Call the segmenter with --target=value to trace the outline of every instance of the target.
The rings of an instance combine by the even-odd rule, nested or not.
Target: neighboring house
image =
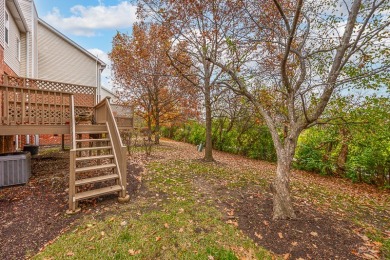
[[[100,98],[101,100],[107,97],[109,97],[111,102],[112,103],[116,103],[118,100],[118,96],[112,91],[104,87],[101,87],[100,96]]]
[[[111,95],[112,93],[101,88],[101,74],[107,65],[95,56],[42,20],[38,16],[35,5],[33,0],[0,0],[0,83],[2,83],[2,75],[6,75],[30,78],[88,86],[96,87],[96,92],[95,102],[100,101],[103,96]],[[25,141],[16,137],[15,142],[18,147],[18,141],[30,143],[30,136],[29,135]],[[34,143],[39,143],[39,139],[36,135]],[[1,149],[0,150],[13,150],[8,147]],[[9,139],[7,142],[11,143]]]

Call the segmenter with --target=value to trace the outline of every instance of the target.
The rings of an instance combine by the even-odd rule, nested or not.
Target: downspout
[[[36,20],[34,15],[35,13],[35,6],[34,1],[31,1],[31,22],[32,20],[31,27],[31,47],[32,51],[31,65],[31,78],[36,78],[35,63],[35,47],[36,49],[35,42],[35,34],[36,26],[35,28],[36,22],[35,24]],[[35,140],[34,144],[39,146],[39,135],[35,135]]]
[[[30,36],[30,31],[29,29],[26,33],[26,77],[29,77],[30,73],[30,54],[29,41],[31,34]],[[30,144],[30,136],[28,135],[26,135],[26,144]],[[18,139],[18,135],[17,138],[15,139]]]
[[[99,75],[98,58],[98,55],[96,55],[96,80],[97,94],[97,98],[96,96],[97,102],[95,103],[99,103],[101,99],[100,92],[101,92],[100,88]]]

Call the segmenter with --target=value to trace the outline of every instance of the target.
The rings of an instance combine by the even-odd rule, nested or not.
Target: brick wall
[[[0,136],[0,153],[12,152],[16,150],[15,149],[14,136]],[[18,75],[4,62],[4,49],[1,45],[0,48],[0,84],[2,84],[2,77],[5,73],[9,75],[16,76]],[[0,114],[1,116],[2,102],[2,95],[0,91]]]

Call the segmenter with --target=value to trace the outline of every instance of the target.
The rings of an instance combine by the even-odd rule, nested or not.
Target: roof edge
[[[100,87],[105,90],[107,92],[111,94],[116,97],[118,97],[113,91],[103,86]]]
[[[21,23],[17,21],[15,21],[21,31],[25,33],[30,31],[28,27],[27,23],[20,6],[19,2],[16,0],[7,0],[5,4],[10,9],[8,5],[13,5],[14,7],[16,9],[12,9],[10,11],[14,17],[15,15],[14,11],[16,10],[17,14],[20,19]],[[22,28],[19,27],[22,26]]]

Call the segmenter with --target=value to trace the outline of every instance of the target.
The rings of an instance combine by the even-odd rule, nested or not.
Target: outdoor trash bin
[[[30,152],[32,156],[37,155],[39,151],[39,146],[37,145],[24,145],[23,150],[25,152]]]

